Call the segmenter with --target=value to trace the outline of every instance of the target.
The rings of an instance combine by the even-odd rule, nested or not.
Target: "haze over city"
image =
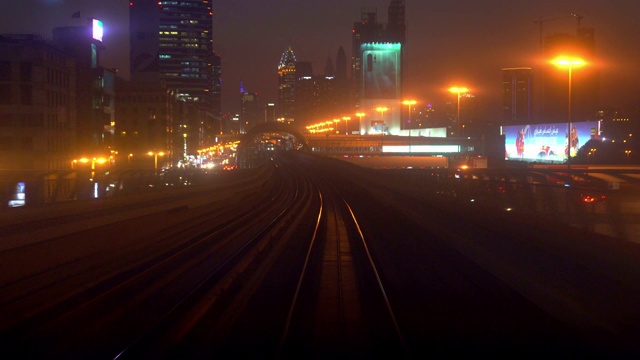
[[[596,0],[552,1],[506,0],[434,0],[428,1],[408,0],[406,4],[407,14],[407,60],[406,95],[426,102],[437,101],[450,95],[445,90],[453,84],[465,84],[479,99],[485,116],[500,116],[501,68],[527,66],[535,69],[540,60],[540,18],[543,35],[575,32],[577,19],[572,13],[581,17],[580,26],[594,28],[598,63],[589,65],[600,67],[600,89],[601,107],[616,108],[628,114],[637,114],[639,74],[637,70],[640,48],[633,46],[640,41],[640,29],[633,23],[640,8],[640,2],[625,0],[602,1]],[[214,50],[222,57],[222,112],[237,111],[240,80],[247,90],[259,93],[263,101],[277,102],[277,65],[283,51],[290,45],[299,60],[312,62],[314,73],[322,73],[328,56],[334,60],[340,45],[351,57],[351,31],[354,22],[359,21],[361,8],[376,9],[379,22],[386,22],[388,0],[343,1],[339,0],[313,1],[272,0],[268,1],[212,1]],[[117,67],[121,76],[128,78],[128,0],[4,0],[0,24],[0,33],[38,33],[50,39],[53,27],[83,24],[83,19],[94,16],[105,22],[105,49],[102,60],[105,67]],[[79,11],[82,19],[72,19],[71,15]]]
[[[640,30],[636,24],[640,0],[128,0],[0,0],[0,359],[380,358],[475,358],[496,357],[640,359],[640,95]]]

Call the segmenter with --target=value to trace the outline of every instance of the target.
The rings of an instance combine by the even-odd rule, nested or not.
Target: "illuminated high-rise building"
[[[296,66],[296,57],[291,47],[289,47],[282,55],[278,67],[278,91],[279,97],[278,110],[279,108],[278,118],[285,122],[289,122],[295,120],[296,81],[297,83]]]
[[[206,0],[159,1],[155,0],[131,0],[130,5],[130,61],[132,82],[155,82],[173,91],[178,101],[192,104],[196,109],[185,124],[174,124],[182,128],[178,133],[189,138],[188,144],[192,147],[200,147],[210,144],[219,130],[220,109],[216,107],[215,98],[219,99],[220,60],[213,52],[212,23],[212,10],[210,1]],[[196,149],[188,149],[188,153],[195,153]]]

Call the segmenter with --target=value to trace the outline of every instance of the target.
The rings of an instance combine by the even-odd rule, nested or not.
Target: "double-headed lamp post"
[[[161,151],[160,152],[154,151],[149,151],[148,154],[150,156],[154,156],[154,169],[157,170],[158,166],[158,156],[162,156],[161,157],[165,155],[165,153]]]
[[[348,121],[351,120],[351,117],[347,116],[343,116],[345,117],[341,117],[343,118],[341,119],[345,121],[345,135],[348,136]]]
[[[577,67],[583,66],[587,63],[582,59],[578,58],[564,57],[558,57],[550,62],[558,67],[568,69],[568,103],[567,136],[567,165],[569,166],[571,155],[572,136],[571,131],[572,109],[572,68]]]
[[[414,105],[418,102],[415,100],[404,100],[403,103],[403,105],[407,105],[408,107],[408,124],[409,136],[411,136],[411,109],[412,105]]]
[[[460,110],[461,94],[466,93],[470,90],[469,89],[465,87],[450,87],[449,91],[457,94],[457,117],[456,121],[457,123],[457,127],[456,136],[460,136],[460,128],[461,124],[460,119]]]

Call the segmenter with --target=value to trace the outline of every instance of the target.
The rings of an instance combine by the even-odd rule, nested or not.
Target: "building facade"
[[[176,101],[188,103],[192,105],[176,107],[188,109],[189,118],[184,114],[176,117],[185,121],[174,121],[172,131],[187,134],[189,148],[185,150],[187,154],[196,154],[198,149],[207,147],[215,142],[215,137],[220,131],[221,110],[220,106],[221,90],[220,86],[221,66],[220,58],[213,52],[212,21],[212,10],[210,2],[206,0],[161,1],[143,0],[132,0],[130,4],[130,48],[131,80],[135,82],[142,81],[159,84],[172,91]],[[174,153],[181,152],[175,149]]]
[[[58,47],[36,35],[0,35],[0,202],[2,206],[20,206],[26,203],[44,203],[73,198],[71,182],[65,180],[73,175],[74,159],[77,154],[76,137],[77,110],[76,103],[76,59]],[[43,176],[47,181],[43,182]]]
[[[101,38],[95,33],[99,33],[98,29],[102,29],[102,24],[96,19],[88,19],[87,25],[83,26],[57,27],[53,29],[53,42],[65,52],[74,57],[76,62],[77,144],[78,155],[82,157],[110,156],[111,151],[114,150],[114,140],[115,110],[114,106],[115,82],[115,70],[102,67],[100,62],[101,52],[104,48]]]
[[[404,0],[392,0],[388,8],[388,22],[385,26],[377,21],[377,14],[375,10],[362,10],[361,15],[361,21],[354,24],[352,38],[353,50],[352,77],[354,93],[355,106],[358,110],[368,114],[368,120],[360,123],[360,134],[377,134],[381,133],[397,135],[404,129],[401,117],[404,108],[402,104],[405,70],[406,35],[405,6]]]

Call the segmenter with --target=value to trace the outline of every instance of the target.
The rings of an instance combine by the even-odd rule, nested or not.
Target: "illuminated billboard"
[[[562,162],[566,161],[569,150],[572,157],[576,156],[578,151],[588,140],[599,137],[600,131],[600,121],[595,122],[575,122],[571,123],[571,142],[567,141],[568,138],[567,133],[568,128],[567,123],[551,123],[545,124],[523,125],[502,126],[501,131],[505,138],[505,159],[510,160],[539,161]],[[571,147],[567,147],[570,142]]]
[[[96,40],[102,42],[103,40],[104,29],[103,24],[100,20],[96,19],[92,19],[92,38]]]
[[[396,99],[400,97],[401,79],[400,73],[401,59],[401,43],[365,43],[361,45],[362,56],[363,86],[365,99]]]

